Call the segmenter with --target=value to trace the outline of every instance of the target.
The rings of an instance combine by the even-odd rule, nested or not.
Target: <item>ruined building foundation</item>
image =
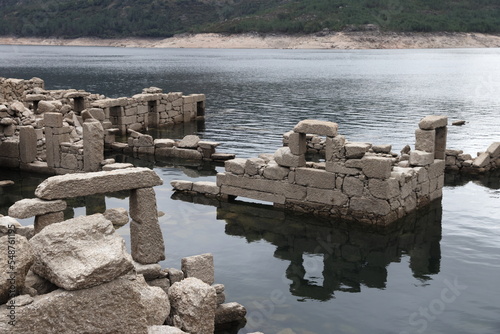
[[[447,116],[428,116],[420,121],[416,134],[415,150],[399,155],[391,152],[391,145],[374,145],[367,143],[348,142],[344,136],[338,134],[338,125],[332,122],[309,120],[300,121],[289,135],[288,147],[279,148],[273,155],[261,154],[258,158],[229,160],[225,164],[225,173],[218,173],[216,183],[206,182],[172,181],[175,190],[202,193],[231,200],[237,196],[271,202],[276,206],[296,211],[336,217],[382,225],[386,225],[441,197],[444,184],[445,155],[447,131]],[[306,162],[307,147],[306,136],[311,134],[327,137],[325,143],[325,162],[320,163]]]

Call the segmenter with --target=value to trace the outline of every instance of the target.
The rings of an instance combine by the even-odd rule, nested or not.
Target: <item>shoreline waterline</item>
[[[169,38],[138,38],[134,37],[114,39],[106,39],[91,37],[84,37],[72,39],[54,38],[26,37],[21,38],[4,36],[0,36],[0,45],[46,45],[69,46],[97,46],[120,47],[157,48],[202,48],[225,49],[326,49],[343,50],[366,49],[428,49],[451,48],[495,48],[500,47],[500,35],[473,33],[450,33],[446,32],[432,33],[402,33],[365,31],[363,32],[353,32],[321,33],[306,35],[262,34],[252,33],[230,35],[213,33],[176,35]]]

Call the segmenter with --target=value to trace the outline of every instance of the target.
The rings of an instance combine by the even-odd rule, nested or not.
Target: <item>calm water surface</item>
[[[239,333],[258,331],[268,333],[500,333],[500,295],[498,284],[500,277],[500,179],[498,174],[474,180],[448,177],[443,199],[387,230],[369,230],[352,224],[297,216],[274,210],[268,206],[245,203],[223,204],[202,199],[173,195],[168,183],[174,179],[213,180],[222,167],[171,162],[151,162],[127,159],[135,164],[151,167],[163,178],[166,186],[156,188],[159,209],[166,213],[160,220],[166,242],[167,258],[163,265],[179,268],[181,257],[208,252],[215,254],[216,281],[226,285],[227,301],[239,301],[248,308],[248,323]],[[173,129],[152,131],[154,135],[176,137],[194,133],[204,138],[221,142],[220,151],[237,153],[242,158],[276,150],[281,144],[281,134],[289,130],[301,119],[314,118],[335,121],[349,140],[393,144],[394,151],[414,142],[414,131],[420,118],[429,114],[447,114],[451,120],[464,119],[469,122],[465,127],[449,127],[449,146],[474,154],[499,139],[500,81],[500,49],[354,51],[131,49],[77,47],[22,47],[0,46],[0,76],[21,78],[42,77],[48,89],[78,88],[112,97],[130,96],[149,86],[187,93],[205,93],[207,97],[207,118],[204,124],[190,124]],[[32,197],[34,188],[44,178],[0,170],[0,179],[13,179],[17,185],[0,192],[0,213],[5,214],[9,205],[21,198]],[[75,199],[67,216],[100,212],[106,207],[128,207],[126,193]],[[117,230],[128,241],[128,227]]]

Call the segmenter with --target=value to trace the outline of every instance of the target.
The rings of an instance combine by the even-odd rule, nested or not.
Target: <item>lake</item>
[[[280,212],[260,203],[239,202],[232,204],[215,202],[202,198],[173,194],[169,182],[176,179],[213,181],[223,167],[209,164],[188,164],[182,161],[150,162],[117,156],[118,160],[152,168],[163,178],[165,185],[156,188],[158,208],[166,214],[159,219],[165,239],[167,258],[161,266],[179,268],[181,257],[210,252],[215,256],[216,282],[225,284],[227,301],[236,301],[248,308],[247,324],[239,333],[261,331],[267,334],[388,333],[500,333],[500,328],[500,193],[500,174],[496,173],[474,179],[448,175],[443,193],[443,199],[385,230],[373,229],[347,222],[323,220]],[[156,137],[180,138],[189,133],[222,143],[218,151],[236,154],[240,157],[253,157],[261,153],[271,153],[281,146],[282,135],[302,119],[311,118],[338,122],[340,132],[350,140],[393,145],[394,152],[414,142],[414,131],[423,116],[443,113],[451,120],[467,120],[464,127],[449,127],[448,148],[459,149],[474,155],[500,139],[500,49],[318,51],[314,50],[233,50],[28,46],[0,46],[0,76],[30,79],[33,75],[44,79],[47,89],[82,89],[110,97],[131,96],[150,86],[162,87],[165,92],[204,93],[207,97],[206,121],[151,131]],[[44,177],[0,170],[0,179],[16,180],[16,186],[0,194],[0,213],[5,214],[9,205],[20,198],[33,197],[34,188]],[[112,194],[73,200],[66,216],[97,213],[107,207],[129,207],[125,194]],[[116,230],[129,242],[129,232],[126,226]]]

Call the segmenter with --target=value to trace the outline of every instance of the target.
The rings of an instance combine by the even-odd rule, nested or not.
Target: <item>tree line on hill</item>
[[[128,37],[167,37],[181,33],[199,33],[203,32],[236,33],[256,32],[261,33],[286,33],[291,34],[312,33],[324,30],[337,31],[362,29],[368,25],[374,25],[383,31],[406,32],[435,32],[439,31],[496,33],[500,32],[500,2],[495,0],[295,0],[103,0],[0,0],[0,35],[26,37],[56,37],[73,38],[87,36],[107,38]]]

